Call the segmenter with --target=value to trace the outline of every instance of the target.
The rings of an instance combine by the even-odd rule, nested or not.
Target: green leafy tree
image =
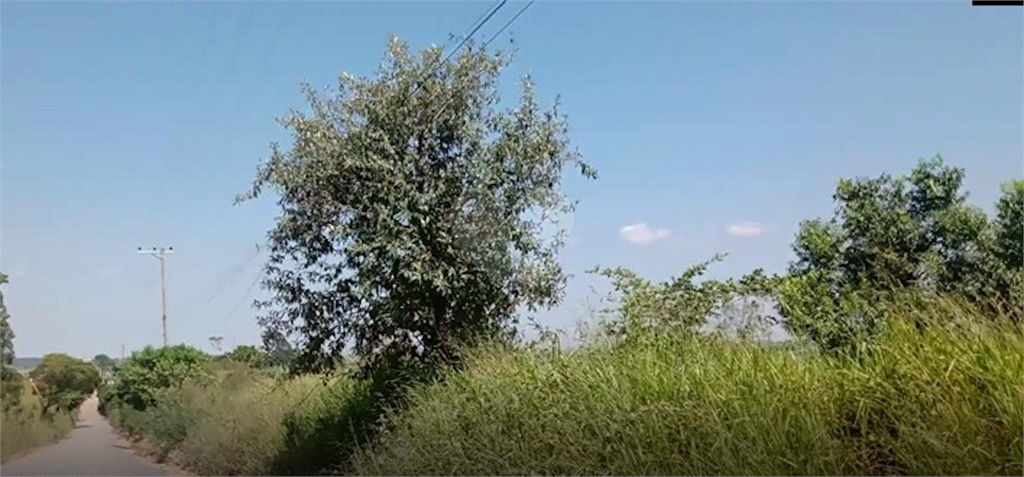
[[[263,367],[267,362],[267,356],[254,346],[248,345],[240,345],[226,355],[229,360],[247,364],[251,367]]]
[[[24,385],[24,378],[21,373],[9,366],[0,366],[0,410],[6,412],[20,404]]]
[[[6,411],[18,405],[20,400],[24,383],[23,376],[12,367],[15,355],[13,343],[15,335],[9,323],[9,315],[5,306],[3,293],[0,289],[0,407]],[[0,273],[0,286],[5,284],[9,281],[5,274]]]
[[[210,356],[198,349],[184,345],[156,348],[149,346],[140,351],[133,352],[131,356],[119,365],[115,373],[113,387],[109,396],[138,410],[143,410],[156,404],[158,394],[163,390],[180,387],[187,379],[200,377],[206,374],[204,364],[210,361]]]
[[[7,311],[2,290],[0,290],[0,366],[12,366],[15,356],[13,343],[15,336],[9,322],[9,314]],[[5,285],[8,281],[7,275],[0,273],[0,285]]]
[[[1004,275],[993,252],[996,248],[993,228],[983,211],[966,203],[966,193],[960,192],[965,170],[945,165],[939,156],[920,161],[909,176],[899,178],[884,174],[876,178],[843,179],[839,182],[834,198],[837,204],[836,214],[829,220],[818,219],[802,222],[793,246],[798,260],[791,264],[788,279],[779,292],[779,310],[788,329],[798,335],[808,337],[826,349],[847,347],[874,334],[883,323],[885,299],[889,291],[908,288],[961,296],[983,301],[998,295],[996,283]],[[1005,207],[1006,223],[1012,223],[1013,210],[1011,198]]]
[[[44,401],[44,409],[48,410],[52,408],[69,411],[77,407],[86,397],[94,392],[101,383],[101,378],[98,369],[90,363],[64,354],[52,353],[44,356],[41,363],[31,371],[30,376],[35,383]]]
[[[499,110],[498,78],[511,57],[468,45],[455,62],[443,62],[443,49],[430,48],[414,56],[403,42],[393,39],[376,79],[341,75],[337,91],[324,96],[305,86],[312,115],[294,112],[280,122],[294,133],[290,152],[274,147],[269,161],[260,167],[252,189],[238,200],[257,197],[265,187],[277,192],[282,213],[269,236],[270,256],[265,284],[275,296],[263,305],[262,325],[300,338],[296,369],[332,369],[350,344],[369,370],[396,359],[431,365],[457,363],[457,346],[483,337],[512,336],[517,308],[549,306],[558,302],[564,277],[555,257],[564,234],[546,240],[540,232],[557,223],[558,214],[573,209],[559,188],[565,166],[577,167],[586,178],[597,175],[568,145],[566,121],[556,106],[547,111],[539,107],[530,78],[523,79],[518,108]]]
[[[263,333],[262,337],[263,345],[262,350],[268,366],[289,366],[294,360],[296,352],[284,334],[277,330],[267,328]]]
[[[1003,185],[1003,193],[996,206],[997,213],[995,221],[998,253],[999,259],[1008,270],[1024,267],[1024,180],[1017,179]]]
[[[105,375],[111,373],[114,371],[116,364],[114,360],[107,355],[103,354],[99,354],[93,357],[92,363]]]

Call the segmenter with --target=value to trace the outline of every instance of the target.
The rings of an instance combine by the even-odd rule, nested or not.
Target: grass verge
[[[911,311],[894,321],[884,336],[857,359],[794,353],[748,343],[651,335],[627,347],[599,346],[565,354],[496,350],[478,352],[467,371],[451,377],[445,383],[415,392],[410,409],[391,415],[392,424],[373,447],[357,453],[351,473],[362,475],[1017,475],[1023,474],[1024,345],[1020,326],[974,314],[960,307],[949,304]],[[913,324],[926,321],[936,323],[922,331]]]
[[[114,424],[156,444],[162,455],[177,454],[176,462],[201,475],[313,475],[327,473],[369,475],[1019,475],[1024,474],[1024,343],[1021,325],[970,310],[955,303],[919,304],[899,309],[887,330],[856,357],[831,356],[796,347],[767,346],[729,339],[650,333],[623,344],[604,342],[566,353],[495,347],[473,351],[467,368],[442,382],[412,390],[404,407],[383,410],[380,390],[369,383],[343,379],[325,387],[313,376],[282,382],[243,367],[222,371],[214,382],[190,383],[162,397],[159,405],[145,412],[119,408],[110,413]],[[381,417],[388,426],[378,433]]]
[[[42,407],[38,397],[29,390],[27,386],[21,389],[22,395],[19,404],[6,412],[0,413],[0,463],[5,463],[15,458],[26,454],[37,448],[50,444],[59,440],[74,428],[75,422],[75,417],[73,413],[58,412],[47,415],[42,414]]]

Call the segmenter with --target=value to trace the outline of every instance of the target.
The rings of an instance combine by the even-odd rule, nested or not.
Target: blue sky
[[[973,8],[966,2],[762,2],[758,3],[630,2],[536,2],[496,43],[514,38],[519,51],[502,89],[512,95],[516,77],[530,71],[546,104],[561,94],[574,143],[601,174],[596,182],[568,181],[567,192],[581,203],[571,223],[572,240],[561,256],[567,272],[578,274],[594,265],[631,267],[649,278],[665,279],[719,251],[731,256],[710,273],[715,277],[736,275],[757,267],[781,272],[791,258],[789,245],[800,220],[831,213],[833,188],[839,177],[907,172],[919,158],[941,153],[949,163],[965,167],[972,201],[990,210],[1002,181],[1022,175],[1022,10],[1013,8]],[[104,3],[4,2],[0,15],[2,134],[0,269],[12,277],[5,292],[20,357],[61,350],[81,357],[137,349],[160,341],[159,263],[135,252],[137,247],[174,246],[168,265],[170,340],[208,348],[208,336],[224,336],[223,347],[258,342],[259,331],[249,304],[260,292],[245,295],[266,256],[255,251],[277,214],[272,197],[233,207],[233,195],[246,189],[273,141],[286,142],[289,134],[272,119],[304,105],[300,80],[325,88],[342,72],[371,74],[384,54],[389,34],[399,35],[417,49],[462,33],[492,2],[291,2],[116,2]],[[592,285],[605,290],[600,279],[574,277],[562,308],[541,315],[541,323],[564,328],[585,316]],[[510,1],[477,35],[487,39],[524,4]]]

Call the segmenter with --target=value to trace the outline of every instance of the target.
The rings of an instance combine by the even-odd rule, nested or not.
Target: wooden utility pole
[[[166,255],[173,253],[173,247],[148,250],[143,250],[140,246],[137,253],[151,255],[159,259],[161,263],[161,286],[162,308],[162,330],[163,346],[166,347],[168,343],[167,334],[167,318],[166,295]]]

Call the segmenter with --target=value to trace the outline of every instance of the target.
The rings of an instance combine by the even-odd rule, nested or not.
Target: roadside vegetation
[[[0,291],[0,348],[2,352],[0,366],[0,462],[4,462],[42,446],[56,441],[73,429],[78,407],[100,384],[100,372],[89,363],[61,354],[51,354],[44,356],[40,363],[26,375],[14,369],[14,333],[10,326],[8,313]],[[7,283],[7,277],[0,273],[0,285]]]
[[[141,350],[116,367],[100,393],[103,413],[156,455],[205,475],[551,475],[791,475],[1021,475],[1024,471],[1024,261],[1024,180],[1009,180],[992,216],[966,202],[962,171],[936,158],[922,161],[906,176],[842,179],[835,190],[835,216],[803,222],[793,244],[796,259],[783,275],[757,271],[725,281],[703,276],[718,256],[660,284],[621,268],[594,268],[616,288],[615,304],[595,317],[589,342],[567,352],[553,340],[528,343],[516,338],[517,311],[555,305],[565,280],[556,258],[562,240],[556,219],[573,208],[558,188],[567,169],[593,179],[597,175],[569,145],[567,125],[557,106],[543,110],[527,77],[515,108],[500,110],[496,84],[510,57],[471,46],[450,64],[436,47],[415,55],[395,39],[376,78],[341,77],[338,91],[324,96],[307,87],[311,114],[293,113],[281,121],[294,135],[290,151],[275,147],[242,202],[275,192],[282,212],[270,236],[266,286],[273,298],[261,304],[264,346],[241,347],[216,359],[188,346]],[[766,329],[778,324],[793,336],[787,343],[766,343]]]

